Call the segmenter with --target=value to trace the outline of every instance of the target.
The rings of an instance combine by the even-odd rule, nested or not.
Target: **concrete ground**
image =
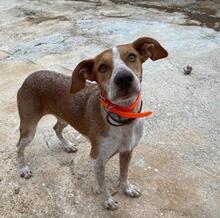
[[[158,1],[137,1],[132,3],[120,0],[118,5],[111,1],[32,0],[1,0],[0,5],[0,192],[0,217],[148,217],[167,217],[220,218],[220,74],[220,36],[219,32],[220,18],[219,1],[180,1],[163,1],[163,5]],[[27,161],[33,170],[33,178],[26,180],[19,177],[16,167],[16,145],[19,135],[15,130],[19,122],[16,105],[16,93],[25,78],[33,71],[43,69],[55,70],[70,75],[74,67],[82,59],[93,56],[105,49],[114,45],[132,41],[141,36],[150,36],[157,39],[169,52],[169,58],[155,62],[148,61],[144,65],[143,91],[144,99],[144,108],[154,110],[154,116],[146,119],[144,138],[136,149],[131,163],[129,177],[131,181],[142,189],[142,196],[137,199],[129,199],[118,192],[118,156],[114,157],[108,164],[106,179],[111,191],[119,202],[119,210],[111,212],[104,210],[94,189],[95,184],[90,165],[89,150],[89,142],[69,127],[65,129],[65,137],[78,145],[78,152],[73,154],[65,153],[61,148],[52,129],[55,119],[51,116],[42,118],[35,139],[26,151]],[[189,64],[193,69],[191,75],[184,75],[183,70]]]

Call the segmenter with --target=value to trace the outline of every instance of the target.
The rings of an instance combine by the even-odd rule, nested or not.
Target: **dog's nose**
[[[129,72],[121,72],[117,74],[114,79],[115,84],[120,88],[123,89],[129,88],[131,86],[134,79],[133,75]]]

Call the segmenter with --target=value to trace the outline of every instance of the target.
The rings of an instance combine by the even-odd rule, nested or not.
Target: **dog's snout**
[[[133,75],[131,73],[125,72],[121,72],[119,73],[115,76],[115,77],[114,81],[117,86],[122,89],[125,89],[130,87],[131,86],[134,79]]]

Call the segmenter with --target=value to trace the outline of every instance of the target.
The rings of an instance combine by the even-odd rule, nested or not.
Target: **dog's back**
[[[17,99],[18,109],[21,120],[26,125],[31,122],[30,126],[31,125],[38,122],[40,118],[46,114],[52,114],[66,121],[72,125],[76,129],[86,135],[86,124],[86,117],[84,116],[88,101],[92,93],[97,92],[97,85],[88,83],[83,91],[81,91],[75,94],[70,94],[70,89],[71,77],[51,71],[37,71],[28,76],[24,82],[19,90],[17,95]],[[30,119],[31,116],[34,119]]]

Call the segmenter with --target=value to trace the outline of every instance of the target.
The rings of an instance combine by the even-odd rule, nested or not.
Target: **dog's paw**
[[[127,196],[135,198],[135,197],[139,197],[141,194],[141,192],[139,188],[131,184],[128,184],[122,187],[123,192],[127,195]]]
[[[108,210],[116,210],[118,207],[118,203],[114,198],[110,196],[110,197],[107,198],[104,202],[104,207]]]
[[[32,172],[28,166],[25,166],[21,168],[20,171],[20,176],[26,179],[30,179],[28,178],[32,177]]]

